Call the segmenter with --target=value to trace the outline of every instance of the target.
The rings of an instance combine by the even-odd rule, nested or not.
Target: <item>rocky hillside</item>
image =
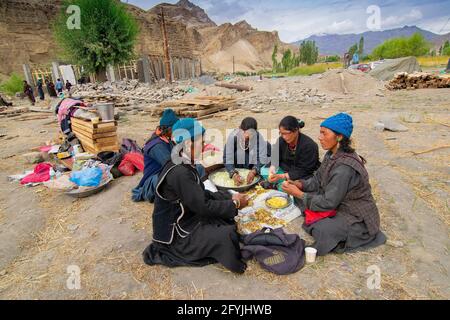
[[[242,21],[233,25],[229,23],[224,24],[217,27],[205,28],[198,30],[202,37],[203,47],[203,64],[206,69],[218,72],[233,72],[233,56],[235,64],[235,71],[254,71],[269,68],[272,66],[271,57],[275,43],[282,47],[287,46],[281,42],[277,32],[268,32],[260,31],[250,26],[246,21]]]
[[[135,51],[139,55],[163,55],[162,35],[159,19],[160,8],[163,7],[167,18],[168,35],[171,55],[187,57],[201,56],[204,71],[231,72],[234,55],[236,71],[254,71],[271,67],[271,56],[274,45],[285,46],[280,42],[277,32],[270,32],[258,31],[244,21],[233,25],[228,23],[218,26],[209,18],[205,11],[187,0],[181,0],[176,5],[166,4],[161,4],[147,11],[131,5],[127,5],[128,10],[135,16],[139,23],[141,30]],[[61,0],[48,1],[34,0],[0,0],[0,74],[9,74],[14,71],[21,73],[23,63],[40,64],[48,64],[59,56],[57,48],[53,38],[50,26],[52,20],[60,10]]]
[[[173,20],[181,22],[188,27],[194,27],[196,28],[217,26],[209,17],[203,9],[190,2],[187,0],[181,0],[174,5],[165,3],[160,4],[152,8],[149,12],[156,14],[160,13],[162,8],[164,9],[164,13]]]

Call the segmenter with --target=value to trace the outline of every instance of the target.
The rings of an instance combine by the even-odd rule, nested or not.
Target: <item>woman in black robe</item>
[[[34,106],[36,101],[34,95],[32,87],[28,84],[26,80],[24,80],[24,93],[29,99],[32,105]]]
[[[240,208],[246,207],[248,200],[244,195],[237,194],[232,197],[228,192],[218,192],[214,193],[206,190],[195,167],[196,160],[200,158],[203,147],[203,139],[204,129],[196,120],[187,118],[178,121],[173,128],[173,138],[177,144],[176,150],[172,155],[178,155],[165,165],[160,175],[156,190],[155,205],[153,215],[153,242],[146,249],[143,254],[145,263],[152,265],[162,264],[170,267],[185,266],[202,266],[219,262],[226,268],[237,273],[243,273],[247,265],[242,261],[239,243],[239,238],[234,220]]]

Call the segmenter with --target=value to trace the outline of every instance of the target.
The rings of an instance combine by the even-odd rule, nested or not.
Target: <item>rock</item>
[[[419,123],[423,120],[422,119],[421,115],[417,114],[407,114],[401,119],[405,122],[410,123]]]
[[[379,122],[376,122],[374,126],[374,129],[379,132],[380,132],[384,131],[385,127],[383,123]]]
[[[384,129],[387,130],[395,132],[404,132],[408,131],[408,128],[405,126],[401,124],[396,120],[392,118],[388,118],[386,117],[379,120],[384,126]]]
[[[6,270],[2,270],[1,272],[0,270],[0,276],[4,276],[8,273],[7,272]]]
[[[404,243],[402,241],[388,240],[387,240],[386,244],[389,246],[397,248],[402,248],[404,247]]]
[[[69,225],[68,224],[67,229],[72,232],[76,231],[79,227],[79,225]]]

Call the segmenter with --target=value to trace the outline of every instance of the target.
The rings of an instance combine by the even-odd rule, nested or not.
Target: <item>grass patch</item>
[[[9,79],[0,84],[0,91],[8,95],[13,96],[18,92],[22,92],[23,90],[23,79],[16,73],[12,73]]]
[[[313,65],[307,66],[309,65],[304,65],[297,67],[293,69],[288,72],[283,72],[273,73],[269,71],[266,71],[262,73],[265,77],[280,77],[303,76],[309,76],[315,74],[320,74],[325,72],[330,69],[335,69],[342,68],[342,63],[338,62],[334,62],[330,63],[317,63]]]
[[[421,56],[423,57],[418,57],[417,59],[421,67],[445,67],[447,64],[450,58],[450,56]]]
[[[334,63],[320,63],[309,66],[308,65],[300,66],[291,70],[286,74],[289,76],[309,76],[313,74],[318,74],[323,73],[330,69],[333,69],[342,68],[342,63],[336,62],[332,62]]]

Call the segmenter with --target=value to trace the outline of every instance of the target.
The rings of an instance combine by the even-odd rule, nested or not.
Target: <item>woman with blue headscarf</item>
[[[155,190],[158,176],[161,171],[163,166],[170,160],[172,150],[174,145],[171,140],[172,134],[172,126],[179,120],[175,113],[172,109],[166,109],[161,117],[159,126],[146,143],[143,150],[144,156],[144,174],[138,186],[132,190],[132,200],[136,202],[143,201],[153,202],[155,197]]]
[[[238,194],[233,196],[226,192],[218,192],[214,193],[206,190],[195,165],[201,157],[204,142],[203,137],[205,130],[196,120],[188,118],[179,120],[173,127],[173,139],[177,145],[174,150],[174,157],[166,163],[160,174],[156,190],[156,195],[153,216],[153,241],[146,249],[143,254],[145,263],[152,265],[162,264],[170,267],[185,266],[202,266],[219,262],[226,268],[237,273],[244,273],[246,266],[241,257],[239,239],[234,219],[240,209],[246,206],[248,202],[247,198],[243,195]]]
[[[386,239],[384,235],[380,230],[380,216],[374,199],[371,190],[368,173],[365,167],[366,161],[357,154],[351,146],[351,137],[353,130],[353,122],[351,116],[343,112],[327,119],[321,124],[319,140],[322,147],[327,152],[319,169],[312,178],[295,181],[287,181],[283,183],[283,190],[297,198],[303,200],[306,207],[304,229],[315,238],[314,246],[318,255],[325,255],[331,252],[341,253],[355,250],[372,248],[385,243]]]

